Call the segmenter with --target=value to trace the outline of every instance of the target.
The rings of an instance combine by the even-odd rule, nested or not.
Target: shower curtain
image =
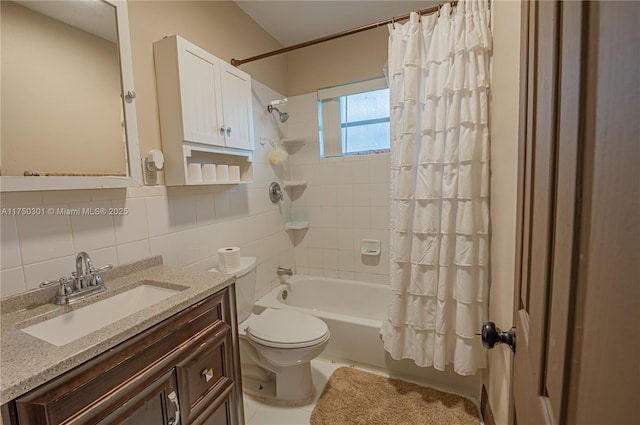
[[[489,8],[486,0],[462,1],[454,8],[445,3],[439,13],[420,17],[413,12],[405,25],[390,25],[388,72],[391,102],[391,160],[392,164],[391,211],[391,275],[392,299],[381,333],[385,348],[394,359],[411,358],[417,365],[444,370],[447,364],[452,364],[454,371],[462,375],[470,375],[486,365],[486,354],[476,333],[480,331],[482,321],[487,319],[489,248],[489,152],[488,111],[489,60],[491,37],[489,26]]]

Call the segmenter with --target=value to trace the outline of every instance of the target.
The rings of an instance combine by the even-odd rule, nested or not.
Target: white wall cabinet
[[[173,35],[154,43],[154,53],[162,143],[166,159],[165,184],[170,185],[204,184],[189,182],[187,170],[188,164],[196,162],[220,165],[240,165],[242,182],[252,181],[252,170],[251,163],[254,146],[251,82],[250,76],[179,36]]]

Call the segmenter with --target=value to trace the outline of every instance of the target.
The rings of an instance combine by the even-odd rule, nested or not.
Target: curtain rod
[[[246,63],[285,53],[302,48],[354,34],[372,29],[399,21],[408,19],[411,14],[407,14],[397,17],[393,17],[384,21],[373,23],[341,32],[329,35],[269,52],[244,59],[231,59],[231,64],[236,67]],[[442,5],[432,7],[416,11],[420,15],[438,12]],[[459,1],[455,0],[450,2],[451,6],[454,8]]]

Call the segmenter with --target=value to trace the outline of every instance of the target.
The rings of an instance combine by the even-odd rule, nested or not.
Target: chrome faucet
[[[87,288],[90,286],[95,286],[95,277],[93,274],[94,270],[93,263],[90,257],[87,253],[83,251],[77,254],[76,259],[76,272],[71,274],[75,278],[76,290],[82,290]]]
[[[292,270],[293,269],[289,268],[278,267],[277,272],[278,275],[281,276],[292,276],[293,274]]]
[[[69,304],[91,295],[106,291],[106,287],[101,272],[113,268],[110,264],[99,268],[95,268],[89,255],[85,252],[80,252],[76,257],[76,271],[71,273],[72,277],[62,277],[55,281],[46,281],[38,285],[42,288],[58,284],[59,286],[56,304]]]

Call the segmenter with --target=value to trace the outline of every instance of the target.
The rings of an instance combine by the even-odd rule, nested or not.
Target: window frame
[[[390,130],[390,118],[391,110],[389,110],[389,115],[385,117],[368,119],[355,121],[342,121],[342,114],[339,114],[340,153],[337,153],[337,146],[332,146],[335,153],[326,155],[325,135],[329,134],[324,127],[327,120],[323,116],[323,110],[326,102],[331,101],[337,101],[339,109],[342,102],[342,98],[353,95],[377,91],[389,88],[385,77],[376,77],[374,78],[326,88],[319,89],[317,93],[318,114],[320,153],[320,158],[329,158],[346,156],[371,154],[389,152],[391,148],[361,150],[350,152],[347,151],[347,140],[342,137],[342,132],[346,129],[361,126],[380,123],[389,123],[389,132]]]

